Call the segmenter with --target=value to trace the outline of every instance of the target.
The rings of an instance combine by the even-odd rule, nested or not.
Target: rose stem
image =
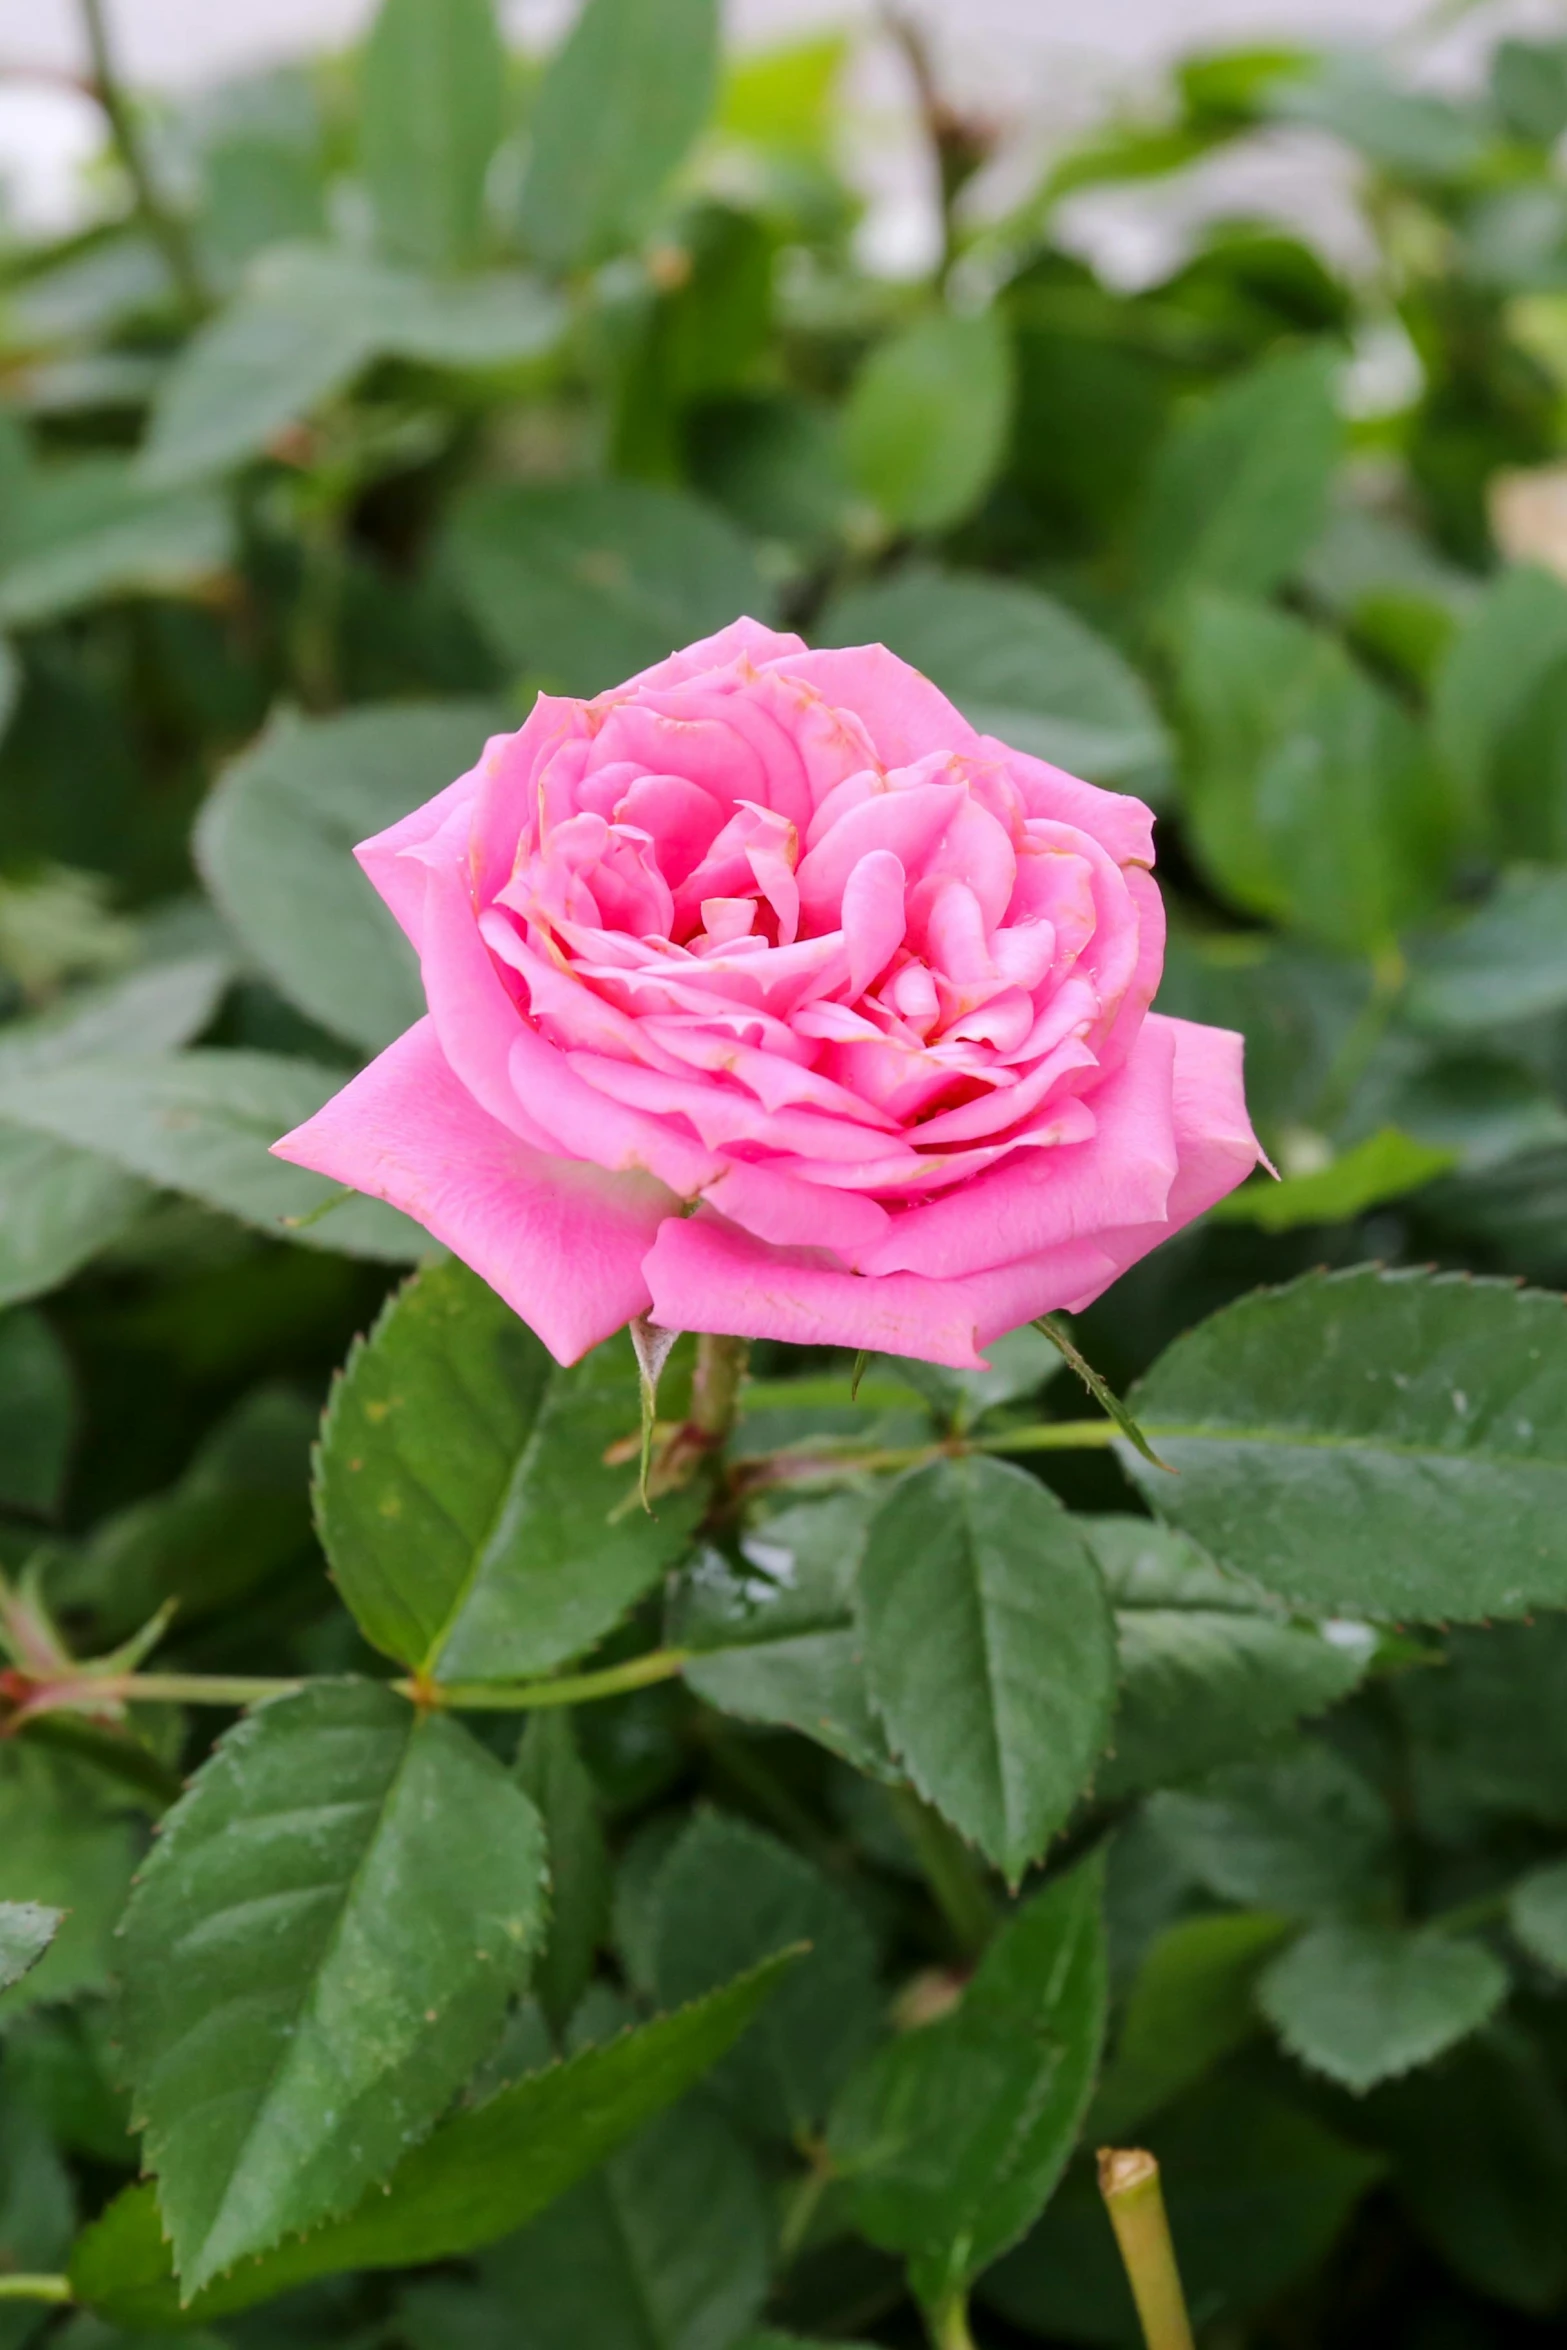
[[[707,1444],[716,1447],[727,1438],[735,1418],[749,1351],[749,1340],[712,1333],[700,1334],[692,1394],[691,1425]]]
[[[161,250],[184,303],[192,314],[200,317],[208,302],[192,245],[182,222],[166,207],[156,187],[130,103],[116,69],[106,21],[104,0],[81,0],[91,63],[91,88],[107,118],[115,150],[133,190],[136,207],[150,236]]]
[[[1123,2261],[1148,2350],[1195,2350],[1163,2199],[1157,2160],[1146,2151],[1104,2148],[1098,2154],[1099,2183]]]

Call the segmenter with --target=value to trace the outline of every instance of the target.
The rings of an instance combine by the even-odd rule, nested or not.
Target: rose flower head
[[[482,1276],[565,1362],[641,1314],[664,1327],[873,1349],[973,1368],[987,1341],[1050,1309],[1085,1307],[1128,1266],[1231,1190],[1256,1163],[1236,1034],[1150,1013],[1165,941],[1148,808],[979,734],[923,676],[877,645],[826,651],[744,619],[591,701],[541,696],[519,732],[490,740],[476,768],[357,853],[419,954],[429,1013],[276,1149],[280,1155],[401,1207]]]

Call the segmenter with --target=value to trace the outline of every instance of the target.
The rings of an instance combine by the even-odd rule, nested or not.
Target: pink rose
[[[566,1362],[641,1313],[665,1327],[873,1349],[973,1368],[986,1341],[1049,1309],[1084,1307],[1133,1262],[1236,1186],[1259,1157],[1244,1105],[1238,1035],[1149,1013],[1165,935],[1147,808],[977,734],[934,687],[880,646],[810,652],[800,640],[743,619],[591,702],[541,696],[521,731],[491,740],[475,770],[357,852],[419,954],[430,1013],[275,1150],[409,1213],[478,1272]]]

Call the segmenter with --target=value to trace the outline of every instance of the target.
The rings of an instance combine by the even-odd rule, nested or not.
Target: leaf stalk
[[[1195,2350],[1163,2199],[1158,2162],[1147,2151],[1104,2148],[1098,2154],[1099,2185],[1123,2261],[1148,2350]]]

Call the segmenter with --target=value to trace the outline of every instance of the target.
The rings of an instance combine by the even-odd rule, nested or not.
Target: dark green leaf
[[[1163,1791],[1150,1798],[1149,1813],[1163,1839],[1195,1879],[1223,1899],[1300,1915],[1330,1914],[1374,1901],[1385,1868],[1392,1827],[1383,1799],[1353,1767],[1325,1744],[1309,1743],[1274,1761],[1229,1766],[1192,1791]]]
[[[721,2116],[693,2100],[656,2120],[602,2168],[484,2260],[483,2281],[532,2350],[652,2350],[665,2343],[686,2350],[731,2350],[736,2333],[757,2315],[766,2292],[773,2218],[753,2158]]]
[[[6,1991],[32,1969],[44,1955],[63,1921],[63,1912],[35,1903],[0,1900],[0,1992]]]
[[[1011,356],[1005,325],[999,311],[971,314],[931,313],[875,347],[849,393],[843,419],[843,451],[852,483],[891,526],[921,531],[941,531],[964,519],[990,486],[1004,456],[1012,404]]]
[[[786,1943],[809,1943],[810,1952],[737,2048],[715,2070],[710,2081],[745,2125],[790,2142],[817,2128],[849,2069],[876,2035],[879,2013],[874,1950],[866,1926],[851,1899],[781,1841],[727,1815],[700,1812],[682,1834],[660,1866],[651,1900],[650,1963],[656,1995],[665,2006],[691,1999]]]
[[[634,1505],[634,1466],[606,1467],[603,1454],[638,1426],[637,1373],[632,1349],[622,1336],[565,1371],[491,1290],[461,1264],[451,1261],[422,1270],[389,1304],[370,1337],[355,1346],[328,1408],[317,1466],[317,1521],[340,1588],[368,1639],[401,1662],[443,1680],[516,1678],[544,1672],[594,1644],[679,1556],[702,1502],[697,1488],[663,1498],[652,1516]]]
[[[1113,1628],[1102,1580],[1081,1535],[1041,1484],[1008,1464],[978,1457],[937,1463],[910,1473],[891,1488],[872,1523],[860,1575],[859,1599],[870,1688],[892,1744],[919,1790],[1015,1880],[1044,1847],[1082,1788],[1104,1743],[1114,1686]]]
[[[128,595],[180,595],[201,587],[231,562],[233,535],[228,507],[210,491],[150,488],[123,456],[87,456],[30,477],[16,523],[7,531],[0,559],[0,626],[38,626],[100,601]]]
[[[1494,1282],[1370,1268],[1313,1276],[1228,1307],[1170,1346],[1131,1398],[1143,1427],[1181,1475],[1163,1479],[1120,1446],[1129,1472],[1161,1512],[1224,1563],[1304,1606],[1401,1618],[1477,1618],[1567,1601],[1567,1312],[1560,1299]]]
[[[1393,2159],[1393,2187],[1437,2256],[1467,2285],[1510,2306],[1542,2314],[1554,2310],[1567,2286],[1567,2237],[1560,2220],[1567,2203],[1567,2111],[1542,2049],[1516,2030],[1493,2030],[1456,2048],[1445,2060],[1376,2093],[1368,2103],[1368,2126]]]
[[[1338,639],[1278,611],[1204,593],[1187,606],[1179,633],[1179,685],[1190,737],[1186,790],[1200,859],[1219,887],[1241,907],[1282,920],[1330,949],[1358,954],[1386,946],[1401,927],[1432,904],[1444,877],[1451,825],[1440,778],[1423,737],[1402,707],[1351,660]]]
[[[0,1506],[40,1515],[52,1514],[60,1503],[75,1415],[75,1393],[69,1360],[52,1327],[38,1313],[22,1310],[0,1317]]]
[[[564,2028],[588,1984],[596,1950],[608,1929],[610,1896],[610,1864],[593,1783],[579,1756],[569,1708],[542,1709],[530,1715],[517,1758],[517,1776],[544,1823],[549,1863],[550,1911],[548,1938],[533,1972],[533,1990],[557,2032]]]
[[[448,555],[455,578],[497,655],[520,671],[567,692],[592,694],[616,684],[692,640],[719,630],[744,611],[765,620],[774,601],[747,542],[718,513],[675,491],[628,480],[564,485],[503,485],[471,490],[453,510]]]
[[[1515,1936],[1530,1954],[1559,1973],[1567,1973],[1567,1862],[1553,1862],[1529,1873],[1512,1889],[1507,1906],[1507,1919]]]
[[[1067,608],[1023,583],[912,568],[888,580],[850,588],[833,599],[813,632],[825,644],[883,643],[933,680],[981,732],[1102,783],[1129,783],[1141,791],[1156,790],[1168,762],[1168,741],[1146,687],[1118,651]]]
[[[1086,2126],[1090,2142],[1123,2143],[1256,2032],[1252,1996],[1257,1977],[1289,1929],[1285,1919],[1267,1912],[1244,1911],[1185,1919],[1166,1929],[1153,1943],[1134,1981],[1112,2059],[1099,2084]]]
[[[1567,1615],[1549,1614],[1536,1621],[1452,1632],[1435,1669],[1397,1676],[1390,1689],[1409,1750],[1411,1786],[1422,1825],[1442,1843],[1469,1841],[1483,1834],[1487,1825],[1510,1813],[1547,1826],[1567,1825],[1567,1718],[1560,1701],[1567,1665]]]
[[[861,2064],[835,2109],[828,2138],[835,2167],[849,2182],[856,2222],[873,2241],[908,2257],[915,2291],[929,2308],[960,2290],[1031,2225],[1061,2174],[1081,2122],[1096,2068],[1104,2025],[1105,1963],[1098,1867],[1086,1864],[1036,1895],[1001,1927],[954,2013],[884,2045]]]
[[[320,1250],[403,1263],[430,1252],[432,1244],[420,1228],[381,1201],[340,1194],[340,1186],[269,1156],[271,1142],[310,1117],[345,1080],[345,1073],[291,1057],[255,1052],[199,1049],[180,1054],[84,1058],[52,1072],[0,1080],[0,1119],[103,1157],[147,1182],[187,1194],[273,1236]],[[305,1221],[331,1203],[331,1212],[319,1221]]]
[[[57,2270],[67,2251],[73,2230],[74,2199],[70,2174],[40,2120],[11,2094],[11,2062],[7,2057],[8,2096],[0,2109],[0,2274]],[[39,2329],[49,2312],[35,2303],[0,2300],[0,2350],[19,2350]]]
[[[114,2321],[141,2327],[203,2320],[243,2308],[301,2282],[351,2269],[414,2266],[474,2251],[526,2224],[654,2116],[685,2094],[747,2026],[799,1954],[787,1951],[680,2013],[664,2016],[503,2089],[481,2106],[453,2114],[346,2218],[237,2269],[182,2311],[152,2187],[128,2189],[77,2243],[70,2273],[79,2300]]]
[[[1292,1618],[1280,1603],[1218,1568],[1186,1538],[1144,1519],[1098,1515],[1077,1521],[1106,1578],[1116,1617],[1120,1686],[1108,1757],[1096,1777],[1096,1792],[1106,1800],[1195,1777],[1222,1764],[1248,1759],[1306,1716],[1325,1709],[1357,1685],[1372,1658],[1376,1638],[1369,1628],[1348,1621],[1322,1626]]]
[[[1346,1149],[1326,1167],[1277,1181],[1267,1174],[1254,1178],[1219,1202],[1212,1212],[1221,1222],[1253,1224],[1271,1234],[1308,1225],[1349,1221],[1375,1207],[1418,1190],[1454,1165],[1454,1151],[1416,1140],[1392,1127],[1386,1127]]]
[[[476,761],[487,735],[501,729],[501,715],[475,703],[368,709],[314,722],[285,713],[224,775],[205,803],[195,834],[196,854],[208,886],[256,962],[283,995],[323,1029],[376,1052],[424,1014],[425,999],[413,950],[356,865],[351,850],[441,790]]]
[[[140,1847],[140,1834],[105,1798],[105,1780],[65,1756],[49,1751],[31,1735],[0,1744],[0,1901],[35,1903],[65,1913],[62,1928],[36,1966],[0,1997],[0,2018],[8,2023],[21,2007],[107,1988],[112,1958],[111,1933],[123,1904]]]
[[[490,0],[382,0],[363,56],[360,151],[383,243],[395,256],[436,270],[472,260],[481,248],[485,187],[491,158],[504,129],[506,60]]]
[[[1161,601],[1203,586],[1243,594],[1263,594],[1285,580],[1316,539],[1325,520],[1342,434],[1333,399],[1334,357],[1324,349],[1284,350],[1227,384],[1178,427],[1159,454],[1143,511],[1139,554],[1145,593]]]
[[[323,1682],[263,1707],[230,1731],[167,1821],[125,1918],[123,2037],[141,2125],[183,2288],[192,2294],[241,2260],[349,2210],[432,2125],[497,2035],[508,1999],[525,1977],[545,1922],[545,1851],[538,1814],[498,1763],[454,1724],[369,1683]]]
[[[1360,2094],[1378,2082],[1425,2064],[1487,2021],[1507,1993],[1506,1969],[1483,1946],[1431,1929],[1420,1931],[1338,1920],[1317,1925],[1267,1968],[1258,1987],[1259,2003],[1289,2049],[1302,2063]]]
[[[562,270],[596,262],[644,231],[668,179],[706,122],[717,90],[719,31],[715,0],[662,0],[655,11],[635,0],[590,0],[550,65],[533,104],[531,149],[521,195],[521,221],[526,238],[541,257]]]
[[[899,1777],[868,1695],[861,1639],[853,1617],[855,1577],[876,1495],[850,1491],[787,1506],[762,1520],[742,1541],[738,1566],[715,1548],[703,1549],[674,1589],[665,1627],[669,1644],[699,1652],[686,1667],[685,1680],[706,1702],[739,1718],[794,1727],[873,1776]]]

